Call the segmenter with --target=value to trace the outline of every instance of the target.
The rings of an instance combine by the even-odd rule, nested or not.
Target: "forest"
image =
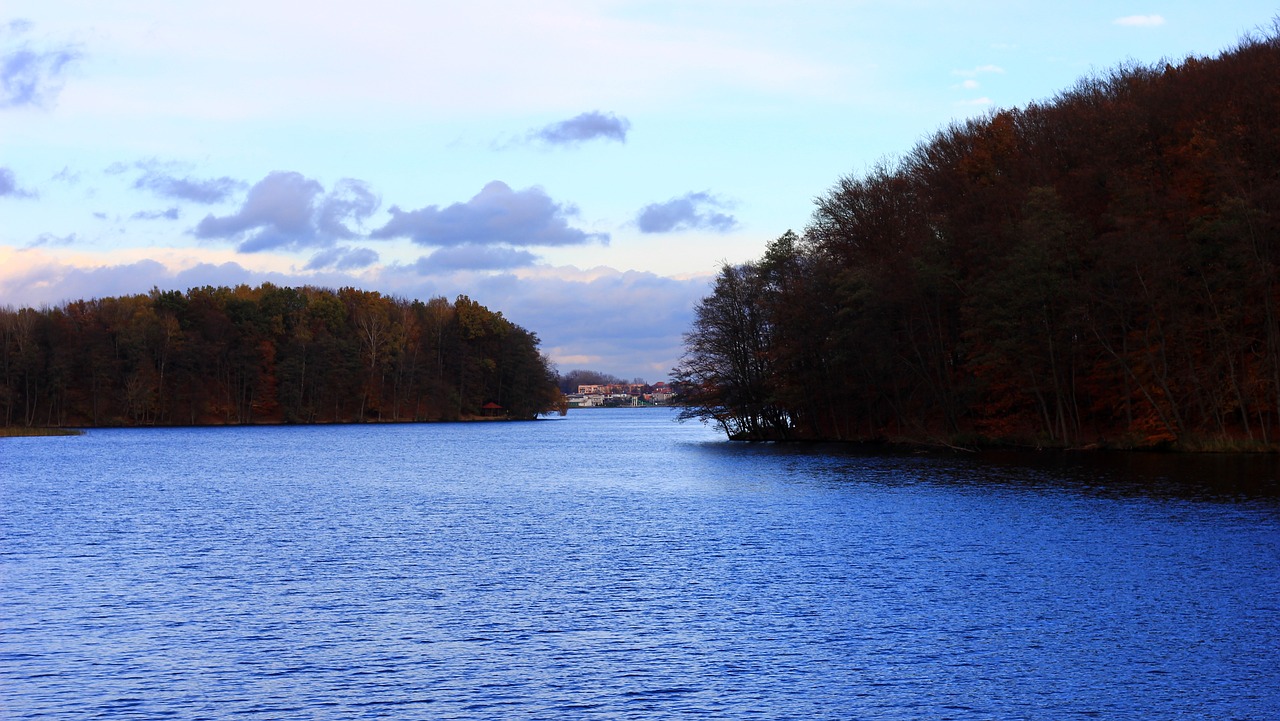
[[[939,130],[904,155],[842,179],[819,197],[805,231],[781,235],[756,261],[722,267],[710,295],[700,302],[673,378],[684,388],[684,417],[716,422],[731,438],[902,441],[966,447],[1006,444],[1024,447],[1260,450],[1280,447],[1280,34],[1247,37],[1218,56],[1150,66],[1131,64],[1088,77],[1048,101],[998,111]]]
[[[51,308],[0,309],[0,416],[5,426],[117,426],[418,421],[459,420],[487,417],[527,419],[564,406],[551,363],[539,352],[537,336],[465,296],[411,301],[355,289],[290,288],[264,284],[258,287],[209,287],[70,302]]]

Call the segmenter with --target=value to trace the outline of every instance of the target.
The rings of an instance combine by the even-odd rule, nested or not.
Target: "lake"
[[[1165,718],[1271,719],[1280,717],[1280,510],[1276,457],[1112,455],[926,455],[869,453],[832,447],[731,444],[703,425],[674,423],[669,409],[572,410],[567,417],[520,423],[92,430],[82,437],[0,439],[0,718],[289,718],[550,719],[561,718],[978,719]]]

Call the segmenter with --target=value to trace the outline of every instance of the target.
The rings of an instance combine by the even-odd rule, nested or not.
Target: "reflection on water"
[[[1280,520],[1275,458],[1007,454],[955,455],[878,454],[831,447],[729,444],[702,426],[673,424],[666,410],[572,411],[568,417],[527,424],[99,431],[77,438],[6,439],[0,446],[0,712],[3,718],[295,718],[674,718],[1274,718],[1280,715]]]
[[[844,477],[859,483],[874,480],[890,483],[927,481],[938,483],[1037,488],[1056,488],[1090,494],[1117,496],[1127,495],[1205,500],[1266,502],[1280,497],[1280,454],[1182,454],[1151,452],[989,451],[970,453],[959,451],[920,452],[887,450],[881,447],[832,444],[723,443],[707,442],[700,450],[713,455],[779,459],[789,467],[835,479]],[[924,471],[923,477],[896,472],[883,476],[867,475],[867,469],[889,463],[897,472],[909,468]]]
[[[1048,481],[1069,484],[1098,493],[1145,495],[1210,500],[1280,499],[1280,456],[1272,454],[1200,454],[1188,455],[1142,452],[1103,452],[1099,453],[988,453],[981,456],[982,461],[1008,468],[1011,474],[1029,472]]]

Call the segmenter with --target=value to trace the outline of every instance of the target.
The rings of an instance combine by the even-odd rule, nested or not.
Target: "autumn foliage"
[[[1129,66],[1084,80],[1052,100],[952,125],[923,142],[902,158],[840,181],[820,198],[805,233],[783,235],[755,262],[723,268],[712,295],[701,302],[676,378],[688,388],[686,416],[714,419],[736,438],[975,440],[1051,446],[1275,447],[1280,434],[1280,37],[1248,38],[1221,56],[1153,67]]]
[[[561,402],[554,372],[539,351],[537,336],[467,298],[408,301],[354,289],[287,288],[266,284],[259,287],[215,287],[70,302],[50,309],[0,309],[0,418],[6,426],[105,426],[451,420],[494,415],[493,403],[509,418],[531,418]]]

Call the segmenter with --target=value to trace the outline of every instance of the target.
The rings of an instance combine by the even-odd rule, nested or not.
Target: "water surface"
[[[1063,457],[874,455],[831,448],[730,444],[698,424],[674,424],[667,410],[574,410],[567,418],[507,424],[97,430],[80,437],[6,439],[0,443],[0,716],[7,718],[667,718],[697,714],[706,718],[1277,718],[1280,709],[1280,517],[1274,460]]]

